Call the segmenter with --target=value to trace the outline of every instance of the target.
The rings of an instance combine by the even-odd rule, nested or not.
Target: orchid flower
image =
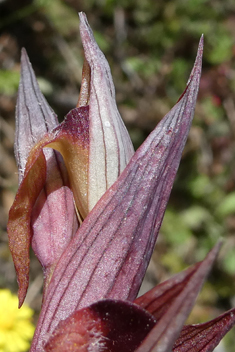
[[[231,310],[210,322],[193,326],[183,326],[204,280],[212,265],[220,246],[216,245],[202,262],[198,263],[157,286],[142,296],[136,298],[155,244],[192,120],[200,81],[203,43],[201,38],[195,63],[185,90],[174,107],[161,121],[139,149],[135,153],[127,131],[119,114],[115,100],[115,91],[108,63],[96,43],[85,15],[80,12],[80,30],[85,57],[81,89],[77,107],[69,112],[61,124],[41,93],[25,50],[22,51],[21,74],[16,113],[16,133],[15,152],[19,170],[19,188],[9,214],[8,231],[10,248],[16,270],[19,287],[19,307],[23,304],[29,281],[29,252],[30,244],[42,265],[44,273],[44,291],[42,308],[31,348],[31,352],[52,351],[104,351],[155,352],[212,351],[224,335],[235,323],[235,310]]]

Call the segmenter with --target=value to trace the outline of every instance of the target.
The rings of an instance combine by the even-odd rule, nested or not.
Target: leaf
[[[39,348],[43,338],[52,332],[62,318],[63,320],[75,311],[96,301],[105,298],[127,300],[131,301],[135,299],[152,253],[170,193],[190,126],[194,110],[198,89],[201,71],[202,44],[201,40],[197,57],[187,88],[179,101],[163,119],[135,154],[115,184],[107,191],[87,217],[66,250],[61,257],[54,272],[42,310],[33,344]]]

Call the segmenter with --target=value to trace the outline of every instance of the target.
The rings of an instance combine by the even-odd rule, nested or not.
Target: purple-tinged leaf
[[[200,324],[184,326],[181,332],[180,336],[175,343],[173,348],[173,352],[212,352],[219,343],[224,336],[235,324],[235,309],[232,309],[214,319],[208,322]]]
[[[102,300],[88,307],[74,313],[66,319],[60,322],[44,348],[46,352],[67,352],[71,351],[76,352],[88,351],[105,352],[134,352],[149,332],[153,327],[156,321],[150,314],[140,308],[136,305],[127,302],[111,300]]]
[[[135,154],[117,181],[103,196],[85,220],[59,261],[53,275],[48,291],[48,295],[44,302],[34,339],[33,346],[39,347],[48,334],[52,333],[60,320],[64,319],[77,310],[104,298],[127,300],[133,301],[135,299],[152,253],[179,163],[182,151],[186,141],[193,115],[200,80],[203,43],[201,39],[196,61],[185,92],[181,99],[163,119]]]
[[[182,329],[183,325],[189,314],[195,302],[197,296],[205,279],[209,272],[215,259],[221,244],[219,242],[209,253],[206,258],[202,261],[184,283],[181,287],[181,289],[177,294],[173,301],[171,297],[171,306],[167,304],[167,308],[161,317],[157,322],[155,326],[148,335],[136,352],[167,352],[171,351],[174,344]],[[164,301],[164,292],[163,297],[159,296],[160,302]],[[166,302],[168,298],[167,291],[166,293]]]
[[[105,192],[116,180],[127,164],[134,153],[134,149],[127,130],[123,122],[116,105],[115,94],[115,90],[108,62],[95,41],[92,31],[87,21],[86,15],[83,12],[79,13],[80,21],[80,32],[85,55],[85,59],[83,79],[85,89],[82,89],[82,98],[78,105],[88,102],[90,108],[89,113],[90,126],[89,127],[90,138],[89,153],[89,183],[88,181],[89,191],[88,198],[90,211]],[[90,72],[87,67],[87,62],[90,67]]]
[[[21,58],[21,74],[16,111],[16,128],[15,153],[19,171],[19,177],[20,189],[25,183],[26,191],[21,192],[21,196],[17,195],[15,202],[15,212],[12,219],[12,210],[10,213],[10,221],[8,225],[9,242],[16,270],[19,287],[19,305],[21,306],[25,297],[28,285],[29,275],[29,245],[33,233],[32,246],[42,265],[44,270],[45,282],[50,277],[52,269],[77,228],[75,218],[73,195],[71,191],[68,187],[68,176],[61,156],[59,153],[49,149],[45,150],[33,172],[29,171],[30,177],[35,177],[35,182],[28,183],[23,180],[26,167],[26,161],[29,156],[31,150],[39,140],[50,132],[59,124],[56,116],[46,101],[39,88],[35,75],[28,58],[26,51],[23,48]]]

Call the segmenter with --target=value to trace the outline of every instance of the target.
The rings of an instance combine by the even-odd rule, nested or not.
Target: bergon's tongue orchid
[[[115,92],[109,66],[103,54],[95,41],[85,16],[80,14],[81,23],[80,27],[85,54],[85,62],[83,72],[82,88],[78,103],[78,107],[69,112],[64,121],[59,125],[55,115],[45,100],[40,91],[26,53],[23,48],[22,53],[22,68],[16,115],[16,135],[15,152],[19,168],[19,180],[20,184],[16,199],[10,211],[8,229],[10,244],[19,283],[19,294],[20,306],[23,302],[28,284],[29,262],[29,246],[31,239],[33,248],[45,270],[45,280],[47,286],[54,267],[62,252],[75,232],[73,218],[74,214],[71,191],[65,186],[70,185],[73,193],[78,219],[81,223],[107,189],[114,183],[129,161],[134,151],[129,135],[117,109],[115,98]],[[60,152],[61,155],[45,148],[50,147]]]
[[[186,88],[176,105],[162,120],[135,154],[127,131],[117,110],[114,88],[108,63],[96,43],[84,14],[80,12],[80,30],[85,56],[82,84],[77,107],[69,112],[62,123],[58,124],[57,118],[40,92],[25,50],[22,51],[21,75],[16,114],[16,136],[15,151],[19,169],[19,189],[9,215],[8,231],[10,245],[19,284],[19,305],[23,303],[27,291],[29,276],[29,248],[31,244],[43,267],[45,279],[43,305],[30,351],[89,351],[156,352],[211,351],[235,322],[234,311],[228,312],[211,322],[195,326],[183,326],[203,282],[213,263],[219,248],[219,244],[209,253],[206,259],[158,286],[141,297],[136,297],[152,253],[192,120],[200,81],[203,42],[201,38],[195,63]]]

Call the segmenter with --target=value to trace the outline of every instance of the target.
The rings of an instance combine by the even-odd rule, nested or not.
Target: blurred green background
[[[8,248],[6,230],[7,214],[17,189],[17,172],[13,154],[14,132],[14,114],[20,66],[20,49],[25,46],[43,92],[60,119],[76,105],[80,86],[83,55],[79,33],[78,11],[85,11],[97,41],[109,61],[113,75],[118,105],[136,148],[140,145],[157,123],[176,102],[184,89],[195,58],[197,47],[201,34],[205,34],[205,48],[202,77],[195,117],[165,217],[148,276],[152,284],[161,281],[191,264],[202,259],[219,238],[224,238],[224,244],[217,262],[190,318],[190,322],[200,322],[214,317],[223,311],[235,305],[235,98],[235,0],[124,0],[69,0],[65,1],[55,0],[0,0],[0,279],[0,287],[8,287],[15,293],[17,289],[13,266]],[[27,300],[36,313],[40,308],[42,273],[37,260],[33,257],[30,291]],[[233,351],[235,339],[232,331],[223,344],[224,351]]]

